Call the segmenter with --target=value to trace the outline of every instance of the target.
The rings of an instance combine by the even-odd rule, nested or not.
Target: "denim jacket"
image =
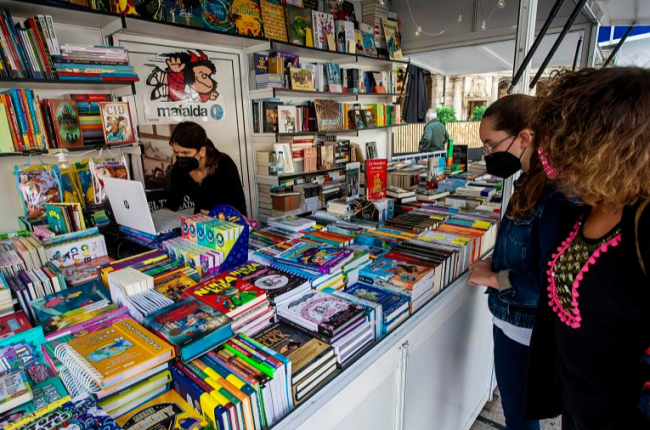
[[[522,328],[532,328],[541,286],[548,262],[562,235],[568,231],[572,220],[570,204],[563,195],[552,186],[547,186],[535,207],[515,221],[504,216],[500,225],[493,255],[492,270],[497,273],[500,289],[489,288],[488,306],[491,312],[496,318]]]

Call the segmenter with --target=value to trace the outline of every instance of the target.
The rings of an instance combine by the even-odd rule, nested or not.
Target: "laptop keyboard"
[[[157,233],[164,233],[180,227],[181,221],[181,216],[174,212],[166,210],[161,210],[151,213],[152,219]]]

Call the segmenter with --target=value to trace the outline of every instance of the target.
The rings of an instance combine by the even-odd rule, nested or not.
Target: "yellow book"
[[[93,392],[97,392],[119,383],[170,360],[174,357],[174,350],[172,346],[166,343],[131,318],[127,318],[113,324],[111,327],[78,337],[58,346],[55,350],[55,355],[86,388]]]
[[[176,429],[201,429],[208,426],[208,422],[202,417],[174,390],[170,390],[128,413],[115,420],[125,430],[151,430],[164,428],[169,430]]]

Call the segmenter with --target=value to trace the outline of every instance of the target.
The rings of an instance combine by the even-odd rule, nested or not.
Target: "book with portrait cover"
[[[115,144],[125,144],[135,142],[135,138],[131,116],[128,102],[99,102],[105,141],[108,145]]]
[[[254,37],[262,37],[264,36],[261,13],[261,8],[259,0],[232,0],[231,14],[234,25],[238,34]]]
[[[366,198],[369,200],[377,200],[386,197],[387,164],[387,159],[380,159],[376,158],[367,160],[366,161]]]
[[[282,42],[288,42],[284,10],[283,5],[274,3],[268,0],[261,0],[262,20],[264,24],[264,28],[265,36],[270,39]]]

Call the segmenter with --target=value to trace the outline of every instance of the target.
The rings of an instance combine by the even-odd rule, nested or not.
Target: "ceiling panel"
[[[650,24],[650,0],[598,0],[598,4],[602,10],[609,18],[611,25],[629,25],[635,22],[639,25],[646,25]]]

